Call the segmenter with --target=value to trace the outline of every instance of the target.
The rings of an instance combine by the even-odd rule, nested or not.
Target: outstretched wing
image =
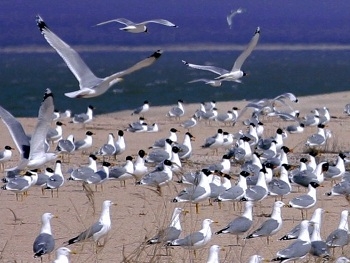
[[[257,27],[253,37],[247,47],[239,56],[236,60],[232,69],[231,72],[235,71],[240,70],[244,62],[247,58],[252,52],[256,46],[258,42],[260,35],[260,27]]]
[[[94,75],[90,69],[81,58],[79,54],[49,29],[41,17],[38,15],[36,18],[37,25],[47,41],[58,53],[60,55],[79,82],[80,88],[86,87],[90,88],[102,81]]]

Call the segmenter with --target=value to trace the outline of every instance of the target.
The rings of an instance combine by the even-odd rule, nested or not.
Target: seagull
[[[175,128],[171,128],[170,130],[170,134],[167,138],[163,138],[156,140],[150,148],[161,148],[165,147],[166,139],[170,139],[173,142],[177,142],[177,134],[175,134],[179,131]]]
[[[319,218],[319,222],[314,222],[314,228],[311,235],[311,249],[309,253],[314,256],[320,258],[325,259],[329,259],[330,256],[328,247],[325,241],[322,240],[321,235],[321,215]],[[324,211],[324,209],[320,208],[319,207],[319,212],[322,214]]]
[[[181,213],[186,213],[186,210],[181,209],[183,208],[176,207],[173,212],[172,216],[171,221],[168,227],[159,231],[156,236],[150,239],[145,243],[150,244],[159,244],[157,243],[167,244],[171,242],[176,239],[178,239],[182,231],[181,223],[180,221],[180,217]]]
[[[199,208],[198,203],[205,200],[209,198],[210,194],[210,190],[209,179],[208,177],[213,173],[210,170],[206,169],[201,169],[203,170],[199,173],[199,177],[198,184],[196,185],[191,185],[185,189],[179,192],[177,196],[171,201],[174,202],[188,202],[195,203],[196,205],[196,211],[197,215],[199,212]]]
[[[59,121],[57,121],[56,124],[56,128],[54,129],[50,128],[47,133],[46,138],[48,142],[50,142],[54,143],[61,139],[62,137],[62,131],[63,133],[62,127],[63,123]]]
[[[104,243],[106,243],[106,236],[110,230],[111,228],[110,210],[110,206],[113,205],[112,201],[108,200],[103,201],[102,210],[99,220],[87,229],[81,233],[77,236],[67,241],[67,245],[69,245],[92,238],[94,242],[96,242],[98,246],[101,238],[104,238]]]
[[[191,249],[193,250],[204,247],[211,239],[212,235],[210,224],[214,222],[213,220],[209,219],[204,219],[202,225],[202,229],[196,232],[194,232],[185,237],[181,239],[176,239],[172,241],[172,242],[167,245],[171,246],[180,246],[186,249]]]
[[[279,251],[278,251],[276,255],[277,257],[271,260],[272,261],[278,261],[282,263],[285,262],[292,261],[298,259],[303,259],[309,252],[311,248],[311,243],[308,229],[309,221],[305,220],[304,219],[301,223],[301,227],[299,235],[297,240],[295,241],[286,248]]]
[[[228,23],[230,30],[232,27],[232,23],[233,17],[237,15],[238,14],[242,14],[245,10],[241,8],[239,8],[235,10],[231,10],[230,14],[226,16],[227,22]]]
[[[56,189],[57,193],[57,198],[58,196],[58,188],[64,185],[65,179],[62,173],[61,165],[61,161],[59,160],[57,160],[55,165],[54,174],[51,176],[49,178],[46,185],[46,189],[51,189],[51,193],[53,198],[53,190]]]
[[[142,106],[138,107],[132,111],[134,112],[131,113],[131,115],[138,114],[142,114],[148,111],[150,107],[149,104],[150,103],[146,100],[145,100]]]
[[[160,24],[166,26],[173,27],[177,28],[178,26],[167,20],[163,19],[155,19],[144,21],[139,23],[135,23],[127,19],[123,18],[116,18],[118,19],[114,19],[99,23],[95,26],[98,26],[113,22],[115,22],[120,23],[125,25],[125,27],[119,29],[121,30],[132,33],[147,33],[148,29],[146,25],[149,23],[153,23]]]
[[[79,140],[75,142],[74,143],[75,147],[75,151],[82,150],[83,154],[84,152],[84,151],[92,146],[92,135],[94,135],[94,133],[90,131],[88,131],[84,134],[86,135],[84,139],[83,140]]]
[[[223,135],[223,131],[222,129],[218,129],[216,134],[213,136],[206,138],[205,143],[200,147],[205,148],[209,148],[214,149],[214,152],[218,153],[218,148],[220,148],[223,144],[224,140]]]
[[[33,244],[33,246],[34,258],[39,257],[41,257],[46,254],[50,254],[54,249],[55,245],[55,241],[51,230],[50,220],[54,217],[53,214],[49,213],[44,213],[42,216],[42,225],[40,233],[36,238]]]
[[[185,121],[180,124],[181,126],[188,130],[191,128],[192,128],[197,125],[197,118],[194,114],[191,118]]]
[[[11,159],[12,155],[12,150],[14,150],[15,149],[10,146],[6,145],[4,148],[4,150],[0,151],[0,165],[1,171],[4,171],[4,164]]]
[[[135,176],[133,175],[134,171],[134,165],[132,161],[134,159],[130,156],[127,156],[126,158],[126,162],[123,166],[117,167],[119,166],[112,167],[110,168],[109,173],[109,180],[114,180],[123,181],[125,187],[125,182],[127,179],[131,179]]]
[[[39,168],[46,163],[53,160],[58,156],[54,153],[45,153],[45,143],[46,135],[51,123],[54,106],[53,95],[50,89],[46,89],[42,103],[39,109],[38,120],[34,132],[30,138],[26,135],[21,123],[17,120],[6,110],[0,106],[0,117],[1,119],[7,127],[16,146],[21,156],[21,160],[17,166],[6,170],[12,170],[28,168],[31,169]]]
[[[105,144],[98,150],[97,155],[102,155],[104,160],[105,155],[106,156],[110,156],[114,155],[116,148],[115,149],[114,137],[113,133],[109,133],[108,135],[108,139],[106,144]]]
[[[175,143],[175,144],[180,150],[178,154],[181,160],[188,159],[191,157],[192,153],[192,146],[191,141],[194,140],[194,136],[189,132],[186,132],[185,136],[184,137],[183,143]]]
[[[68,162],[70,162],[70,154],[72,154],[75,150],[74,137],[71,133],[66,139],[62,139],[58,141],[56,148],[56,152],[57,151],[60,153],[62,153],[62,160],[64,159],[64,155],[67,155],[68,159]]]
[[[239,235],[241,235],[248,231],[251,227],[253,222],[252,213],[253,206],[253,202],[249,201],[245,203],[245,209],[244,213],[240,216],[231,221],[226,227],[216,232],[215,234],[219,235],[220,234],[227,234],[225,233],[236,235],[236,240],[238,245],[239,239]]]
[[[269,246],[269,237],[275,234],[281,229],[282,225],[281,209],[285,204],[281,201],[276,201],[274,204],[273,210],[270,218],[265,221],[260,225],[258,229],[254,230],[251,234],[246,237],[246,239],[265,236],[267,237],[267,243]]]
[[[207,66],[201,65],[191,64],[186,61],[182,61],[186,66],[197,69],[209,71],[219,75],[219,77],[215,78],[215,80],[226,81],[240,81],[239,79],[242,77],[247,75],[244,71],[240,70],[244,62],[251,53],[257,44],[260,36],[260,29],[258,26],[253,37],[247,47],[240,55],[236,60],[231,71],[213,66]]]
[[[124,137],[124,132],[122,130],[118,130],[118,137],[114,144],[115,148],[115,152],[114,153],[116,159],[116,155],[120,155],[121,154],[125,151],[126,147],[126,145]]]
[[[195,79],[188,82],[189,83],[204,82],[204,84],[211,85],[209,86],[216,87],[220,87],[222,85],[222,81],[220,80],[215,80],[214,78],[214,80],[203,78],[199,78],[201,79]]]
[[[38,178],[35,183],[36,186],[40,186],[41,188],[42,193],[44,196],[44,192],[46,187],[47,182],[52,175],[54,175],[54,170],[49,167],[47,167],[44,173],[39,173],[37,174]]]
[[[89,98],[98,96],[104,93],[113,85],[121,81],[121,77],[148,66],[152,64],[160,57],[162,52],[159,50],[155,52],[149,57],[139,62],[127,69],[113,74],[104,78],[97,78],[94,74],[81,58],[78,53],[67,44],[48,28],[46,24],[38,14],[36,18],[37,25],[47,41],[57,52],[60,55],[79,82],[80,90],[65,93],[66,96],[72,98]]]
[[[141,179],[141,177],[148,173],[148,168],[145,164],[145,162],[144,158],[146,154],[144,150],[142,150],[142,149],[138,151],[138,155],[134,163],[134,171],[133,175],[135,176],[135,180],[137,180]]]
[[[317,201],[316,190],[316,188],[320,185],[316,182],[313,181],[309,183],[308,189],[308,193],[297,197],[293,198],[289,203],[290,206],[301,210],[302,219],[304,219],[304,210],[307,217],[307,210],[315,205]]]
[[[247,186],[246,177],[249,176],[249,173],[245,171],[241,171],[241,172],[239,175],[239,179],[237,184],[226,190],[218,196],[216,200],[214,200],[219,202],[223,201],[236,201],[241,200],[241,199],[244,195],[247,188]]]
[[[338,247],[342,247],[342,248],[349,243],[349,235],[348,218],[349,214],[348,210],[344,210],[341,212],[341,216],[339,224],[337,229],[331,232],[326,239],[326,242],[327,246],[333,248]]]
[[[33,179],[32,176],[36,174],[31,172],[32,171],[27,171],[23,176],[15,175],[15,177],[9,180],[8,181],[8,182],[0,188],[3,190],[8,190],[13,192],[16,193],[16,200],[18,200],[18,195],[25,192],[31,187],[33,183]],[[23,195],[22,198],[23,200]]]
[[[80,123],[85,124],[92,121],[93,117],[93,110],[96,108],[91,105],[90,104],[87,108],[87,109],[86,113],[75,114],[72,119],[72,122],[75,123]]]
[[[219,263],[219,252],[221,248],[219,247],[221,246],[216,245],[212,245],[210,248],[207,263]]]
[[[312,221],[312,224],[309,224],[308,230],[310,234],[311,232],[312,234],[315,223],[316,224],[320,224],[321,220],[322,212],[323,214],[323,209],[321,208],[316,208],[310,220],[311,223]],[[278,240],[287,240],[296,239],[298,236],[300,232],[301,227],[299,222],[292,230],[291,230],[285,235],[281,238]]]
[[[70,253],[72,253],[73,252],[69,249],[65,247],[61,247],[56,250],[56,259],[52,262],[55,263],[69,263],[69,258],[68,258]]]
[[[95,189],[97,190],[97,185],[100,184],[101,184],[107,180],[108,180],[109,176],[109,168],[111,164],[108,162],[103,162],[102,164],[102,168],[103,169],[99,170],[93,174],[92,174],[84,180],[85,182],[86,183],[95,185]],[[102,186],[101,187],[102,189]]]
[[[97,167],[96,162],[97,158],[95,155],[91,154],[90,156],[89,154],[89,165],[80,167],[72,171],[71,170],[70,176],[67,180],[82,181],[80,180],[84,181],[90,176],[97,172]]]
[[[180,119],[180,117],[184,115],[185,111],[184,112],[183,102],[182,100],[178,100],[177,105],[177,106],[172,107],[168,112],[166,116],[171,117],[175,117],[173,118],[177,119],[175,118]]]
[[[166,159],[163,163],[164,164],[162,170],[156,170],[145,175],[135,184],[142,185],[147,185],[151,186],[156,187],[159,194],[161,195],[161,187],[171,181],[173,176],[173,173],[171,169],[172,163],[170,160]]]

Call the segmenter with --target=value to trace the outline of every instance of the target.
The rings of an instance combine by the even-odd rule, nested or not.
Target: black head
[[[243,76],[247,76],[247,73],[243,71]]]
[[[163,163],[165,164],[163,165],[170,166],[172,165],[172,162],[170,160],[166,159],[166,161],[165,159]]]
[[[290,149],[286,146],[282,146],[281,148],[285,153],[289,153],[290,151]]]
[[[145,151],[141,149],[142,150],[139,150],[138,154],[142,159],[145,155]]]
[[[170,131],[171,132],[175,133],[179,131],[178,130],[174,128],[171,128]]]
[[[132,161],[133,159],[133,157],[131,156],[127,156],[126,159],[126,161]]]
[[[324,129],[325,127],[325,125],[321,124],[320,125],[319,123],[318,128]]]
[[[62,161],[58,160],[56,161],[56,165],[57,163],[61,164],[61,162]]]
[[[5,149],[7,150],[11,150],[14,149],[10,146],[5,146]]]
[[[250,174],[250,173],[246,171],[242,171],[241,170],[240,175],[244,177],[248,177]]]
[[[172,147],[172,152],[177,153],[180,151],[179,147],[175,146]]]
[[[345,159],[347,156],[343,153],[339,153],[339,157],[343,159]]]
[[[230,157],[226,154],[224,155],[223,155],[222,159],[228,159],[229,161]]]
[[[124,134],[125,133],[121,130],[118,131],[118,136],[123,136]]]
[[[90,158],[91,158],[96,161],[97,159],[97,158],[94,154],[90,154],[89,157]]]
[[[62,122],[58,121],[56,123],[57,126],[62,126],[64,124]]]
[[[103,161],[102,166],[107,167],[111,166],[112,165],[108,162],[104,162]]]
[[[95,109],[92,105],[89,105],[88,108],[92,110]]]
[[[276,133],[281,135],[283,132],[284,131],[280,128],[278,128],[276,132]]]
[[[46,171],[50,173],[54,173],[54,170],[52,168],[48,167],[47,166]]]
[[[146,100],[145,99],[144,104],[149,104],[149,102],[150,101]]]
[[[300,159],[300,162],[307,163],[309,161],[307,159],[303,157],[303,158]]]
[[[217,133],[218,133],[222,134],[223,132],[223,130],[222,129],[218,129]]]
[[[322,164],[322,171],[324,172],[328,171],[329,167],[329,163],[325,162],[327,163]]]
[[[91,136],[94,134],[90,131],[88,131],[87,130],[86,135]]]
[[[319,183],[315,181],[312,181],[308,184],[310,185],[314,188],[316,188],[320,186],[320,184]]]
[[[281,165],[284,167],[287,171],[291,168],[291,165],[285,163]]]
[[[208,176],[213,173],[208,169],[202,169],[202,172],[207,176]]]
[[[167,143],[171,145],[173,142],[171,139],[167,138],[166,141]]]

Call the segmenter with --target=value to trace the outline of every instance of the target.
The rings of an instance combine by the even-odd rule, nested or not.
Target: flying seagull
[[[178,26],[167,20],[163,19],[156,19],[144,21],[139,23],[135,23],[127,19],[123,18],[116,18],[118,19],[107,20],[109,21],[102,22],[96,25],[97,26],[103,25],[108,23],[115,22],[120,23],[125,25],[125,27],[119,29],[121,30],[132,33],[147,33],[148,31],[146,24],[151,23],[155,23],[171,27],[175,27],[177,28]]]
[[[239,56],[236,60],[231,70],[231,71],[214,66],[198,65],[189,63],[186,61],[182,60],[182,61],[186,66],[197,69],[209,71],[219,75],[219,76],[215,78],[215,80],[228,81],[233,81],[240,82],[240,78],[247,75],[244,71],[241,70],[242,65],[257,45],[260,35],[260,27],[257,27],[253,37],[247,47]]]
[[[161,55],[162,51],[159,50],[155,52],[147,58],[124,70],[113,74],[104,78],[97,78],[94,74],[81,58],[78,53],[49,29],[43,19],[38,14],[36,18],[37,25],[47,41],[58,53],[60,55],[79,82],[80,90],[65,93],[66,96],[72,98],[89,98],[98,96],[104,93],[113,85],[121,81],[121,77],[145,67],[147,67],[154,63]]]
[[[0,117],[7,127],[18,150],[21,156],[21,160],[17,166],[7,170],[12,170],[28,168],[30,169],[39,168],[45,163],[55,159],[57,156],[53,153],[45,153],[45,141],[47,132],[51,124],[54,108],[53,95],[50,89],[46,89],[42,103],[39,109],[37,124],[31,138],[27,136],[20,122],[4,108],[0,106]]]

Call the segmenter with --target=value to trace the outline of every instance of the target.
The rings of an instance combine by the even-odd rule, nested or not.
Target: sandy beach
[[[104,247],[100,248],[96,254],[91,241],[76,244],[69,246],[77,253],[71,256],[71,262],[206,262],[210,246],[216,244],[225,249],[220,252],[220,262],[246,262],[251,255],[258,254],[268,260],[274,258],[277,251],[289,245],[292,241],[278,241],[282,236],[301,220],[300,211],[294,208],[282,207],[283,226],[280,231],[270,238],[270,245],[266,244],[266,238],[257,238],[246,240],[240,240],[240,245],[236,246],[236,237],[231,235],[214,235],[209,243],[203,248],[198,250],[195,257],[193,253],[180,247],[169,248],[169,256],[161,245],[148,246],[144,242],[168,225],[174,207],[181,207],[191,212],[181,217],[182,237],[201,228],[203,219],[209,218],[217,222],[211,225],[213,233],[220,230],[241,213],[240,205],[235,211],[232,202],[222,202],[221,207],[216,202],[211,205],[207,201],[200,203],[200,213],[196,214],[194,205],[187,203],[173,203],[169,202],[186,186],[175,182],[176,176],[173,181],[162,189],[163,195],[159,196],[152,187],[136,185],[133,180],[128,180],[125,187],[117,181],[107,181],[93,193],[92,201],[88,199],[87,193],[83,190],[81,182],[67,181],[52,198],[49,190],[43,196],[39,187],[32,187],[22,201],[16,201],[15,194],[8,191],[0,190],[1,195],[0,262],[40,262],[40,259],[33,259],[32,244],[40,229],[41,223],[41,215],[49,211],[58,217],[51,220],[53,232],[57,248],[89,226],[98,219],[103,201],[109,199],[117,205],[111,208],[112,229]],[[332,117],[326,128],[332,132],[332,138],[323,146],[317,160],[334,163],[339,152],[348,152],[350,148],[348,137],[350,126],[350,117],[343,113],[344,106],[350,102],[350,93],[344,92],[307,97],[300,97],[298,103],[288,102],[294,109],[300,110],[300,116],[304,116],[315,108],[327,106]],[[192,116],[200,104],[188,104],[184,103],[185,115],[178,121],[165,116],[171,106],[153,107],[144,115],[148,124],[157,123],[159,127],[159,133],[133,133],[125,131],[126,150],[114,160],[110,160],[113,165],[121,165],[125,163],[125,157],[130,155],[136,157],[139,150],[143,149],[147,152],[156,139],[167,137],[172,126],[179,130],[178,141],[182,142],[186,130],[179,124]],[[218,155],[213,155],[213,150],[200,148],[206,138],[215,134],[219,128],[231,133],[248,130],[240,121],[234,126],[227,126],[218,122],[207,123],[201,120],[190,132],[196,137],[193,143],[193,153],[189,161],[183,163],[183,172],[194,171],[207,165],[220,162],[222,156],[227,150],[220,149]],[[118,130],[126,130],[128,124],[137,120],[139,115],[131,115],[131,111],[118,112],[100,116],[96,108],[96,117],[85,129],[94,132],[92,149],[88,152],[94,152],[107,141],[108,132],[117,135]],[[324,240],[338,225],[341,211],[349,208],[349,204],[343,196],[328,197],[323,194],[331,190],[331,181],[326,181],[317,190],[318,199],[316,205],[308,211],[308,219],[318,206],[326,210],[322,221],[321,235]],[[289,135],[284,144],[294,151],[288,155],[290,164],[297,164],[301,156],[307,156],[308,149],[305,145],[307,137],[316,132],[317,127],[307,127],[302,134]],[[260,205],[254,205],[252,230],[261,224],[271,212],[274,197],[267,197]],[[283,121],[276,117],[262,117],[265,128],[264,137],[272,137],[278,128],[284,128],[293,123]],[[68,170],[87,164],[88,156],[77,152],[72,155],[70,163],[62,163],[65,178],[69,177]],[[81,125],[70,123],[64,119],[64,138],[73,133],[76,140],[84,138],[85,130]],[[225,112],[235,106],[242,109],[248,101],[217,102],[218,112]],[[1,148],[6,145],[15,146],[6,127],[0,121]],[[36,118],[19,118],[27,134],[32,132],[36,123]],[[232,185],[236,183],[240,169],[239,165],[232,161],[231,176]],[[305,192],[302,188],[299,193],[297,187],[293,187],[293,192],[284,198],[284,202],[288,203],[291,199]],[[341,254],[349,257],[350,253],[346,246],[342,254],[342,249],[335,249],[335,255],[331,262]],[[19,158],[17,149],[12,159],[6,166],[10,167],[16,164]],[[252,111],[248,110],[243,118],[247,118]],[[42,262],[51,262],[46,255]],[[79,103],[90,103],[81,99]],[[312,259],[307,257],[304,263]],[[50,259],[56,256],[52,253]],[[54,163],[47,165],[53,167]]]

